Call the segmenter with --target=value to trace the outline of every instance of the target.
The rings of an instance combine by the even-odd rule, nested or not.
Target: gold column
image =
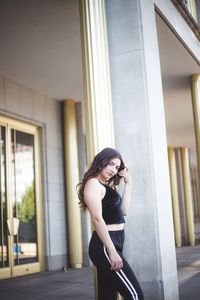
[[[107,35],[106,22],[105,5],[104,0],[98,0],[94,1],[88,0],[80,0],[80,7],[82,42],[84,73],[84,97],[85,109],[86,131],[88,162],[91,162],[95,154],[96,154],[105,147],[114,147],[114,142],[113,117],[112,112],[111,89],[109,65]]]
[[[105,6],[104,0],[80,0],[80,15],[81,25],[82,47],[84,78],[84,98],[85,110],[86,132],[87,154],[87,160],[89,165],[97,153],[106,147],[114,147],[114,137],[113,120],[112,107],[111,90],[110,75],[108,53],[107,32]],[[95,269],[94,270],[95,295],[97,300],[97,280]]]
[[[182,148],[181,149],[182,160],[183,178],[184,190],[185,198],[186,218],[187,228],[189,244],[192,246],[195,245],[194,223],[193,207],[192,196],[192,191],[190,174],[189,157],[189,153],[188,148],[184,147]]]
[[[69,247],[69,266],[76,268],[81,268],[83,263],[82,252],[82,245],[81,222],[81,218],[80,209],[78,205],[78,199],[76,191],[76,186],[79,181],[78,158],[77,134],[76,121],[76,112],[75,101],[71,100],[64,100],[64,135],[65,157],[66,185],[67,203],[67,208]]]
[[[197,158],[199,174],[200,177],[200,74],[196,74],[191,76],[191,81],[192,99],[193,110],[194,122],[195,130],[196,142]]]
[[[180,216],[179,199],[178,190],[177,173],[176,168],[175,151],[173,147],[169,147],[168,149],[169,165],[170,177],[171,189],[172,205],[173,209],[174,229],[176,246],[179,247],[180,247],[182,243],[181,228]]]

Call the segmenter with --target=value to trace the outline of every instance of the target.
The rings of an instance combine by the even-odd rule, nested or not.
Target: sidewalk
[[[10,279],[0,280],[0,299],[3,300],[42,300],[46,299],[51,300],[61,299],[80,300],[94,300],[93,277],[93,268],[85,268],[81,269],[70,269],[66,272],[44,272]]]
[[[176,250],[177,256],[178,276],[179,284],[179,299],[182,300],[200,300],[200,245],[197,246],[176,248],[178,249]]]
[[[44,300],[42,299],[55,300],[65,299],[74,300],[94,300],[93,275],[93,267],[88,268],[78,269],[70,269],[66,272],[44,272],[26,276],[3,280],[0,281],[0,299],[3,300]],[[178,272],[179,286],[180,300],[200,300],[200,246],[177,248],[177,256]]]

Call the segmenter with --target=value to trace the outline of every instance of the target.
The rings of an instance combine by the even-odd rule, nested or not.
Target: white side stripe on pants
[[[122,270],[118,271],[115,271],[118,276],[123,282],[126,286],[130,292],[132,296],[132,297],[134,300],[138,300],[138,296],[136,291],[135,289],[125,274]],[[110,264],[111,264],[111,262],[106,251],[105,245],[104,247],[103,245],[104,251],[104,253]]]

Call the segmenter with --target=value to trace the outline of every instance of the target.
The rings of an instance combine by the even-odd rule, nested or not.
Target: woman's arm
[[[124,182],[125,184],[122,197],[122,203],[121,207],[124,215],[125,217],[128,213],[129,205],[130,205],[131,193],[131,184],[130,175],[127,168],[124,168],[126,169],[120,171],[119,174],[120,176],[124,178]]]
[[[97,179],[93,178],[86,183],[84,191],[84,199],[87,206],[89,210],[93,224],[98,235],[102,242],[105,246],[108,252],[109,257],[111,261],[111,269],[116,271],[122,268],[123,267],[123,263],[121,258],[117,252],[108,232],[107,226],[106,226],[105,222],[102,217],[102,205],[101,201],[103,197],[102,196],[102,187],[98,181]]]

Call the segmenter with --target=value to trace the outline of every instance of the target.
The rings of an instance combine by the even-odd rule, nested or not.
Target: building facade
[[[0,92],[1,176],[0,209],[1,214],[0,239],[0,279],[23,275],[44,270],[52,271],[69,267],[90,266],[87,249],[91,233],[90,216],[80,213],[75,188],[94,155],[104,147],[110,146],[115,147],[120,151],[131,172],[133,184],[132,200],[126,222],[125,255],[135,271],[147,299],[178,300],[178,285],[176,259],[176,248],[186,244],[193,245],[199,242],[200,196],[199,188],[200,144],[200,33],[200,2],[192,0],[133,0],[29,1],[3,1],[0,16],[0,33],[2,44],[0,51]]]

